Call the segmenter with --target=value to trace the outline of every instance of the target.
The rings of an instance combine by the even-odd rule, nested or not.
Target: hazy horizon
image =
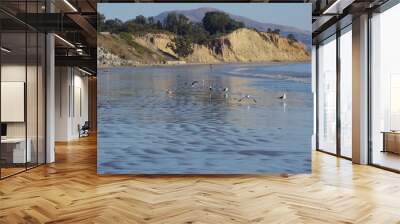
[[[182,10],[192,10],[200,8],[214,8],[232,14],[244,17],[262,23],[271,23],[277,25],[287,26],[307,31],[311,31],[311,4],[306,3],[302,4],[268,3],[98,3],[98,11],[108,19],[113,19],[117,18],[123,21],[126,21],[134,18],[139,15],[142,15],[146,17],[155,16],[167,11]]]

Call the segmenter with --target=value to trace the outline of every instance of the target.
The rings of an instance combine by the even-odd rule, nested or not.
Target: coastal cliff
[[[193,44],[193,49],[191,53],[185,57],[179,57],[174,51],[174,41],[175,35],[170,33],[148,33],[144,35],[125,34],[124,36],[107,33],[100,33],[98,36],[98,67],[127,66],[146,64],[166,64],[199,63],[211,64],[212,63],[226,63],[275,62],[293,62],[310,60],[310,53],[305,45],[299,41],[287,38],[275,33],[263,32],[247,28],[240,28],[228,34],[223,35],[215,39],[211,44],[205,45]]]

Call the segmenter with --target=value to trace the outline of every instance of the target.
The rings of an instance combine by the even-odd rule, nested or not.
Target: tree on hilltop
[[[291,43],[296,42],[297,42],[297,40],[294,35],[290,33],[291,34],[288,34],[287,38]]]
[[[237,29],[244,27],[244,23],[231,19],[229,15],[223,12],[214,11],[212,12],[207,12],[203,18],[202,21],[204,29],[208,31],[211,35],[215,34],[222,33],[222,34],[229,33]]]

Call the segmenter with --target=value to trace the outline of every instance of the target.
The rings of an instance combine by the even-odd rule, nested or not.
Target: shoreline
[[[198,66],[217,65],[215,66],[222,65],[241,65],[239,64],[246,65],[268,65],[289,64],[304,64],[306,63],[311,64],[311,60],[306,60],[308,61],[268,61],[262,62],[264,61],[252,62],[231,62],[211,63],[194,63],[174,64],[139,64],[135,65],[119,66],[98,66],[98,69],[102,69],[123,68],[134,68],[138,67],[142,68],[163,67],[177,67],[194,66]]]

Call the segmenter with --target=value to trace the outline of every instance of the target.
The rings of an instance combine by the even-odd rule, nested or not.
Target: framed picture
[[[311,4],[224,3],[141,3],[119,4],[105,3],[99,4],[98,61],[98,129],[98,173],[103,174],[255,174],[278,173],[309,173],[311,169],[311,137],[313,129],[313,95],[311,91]]]

